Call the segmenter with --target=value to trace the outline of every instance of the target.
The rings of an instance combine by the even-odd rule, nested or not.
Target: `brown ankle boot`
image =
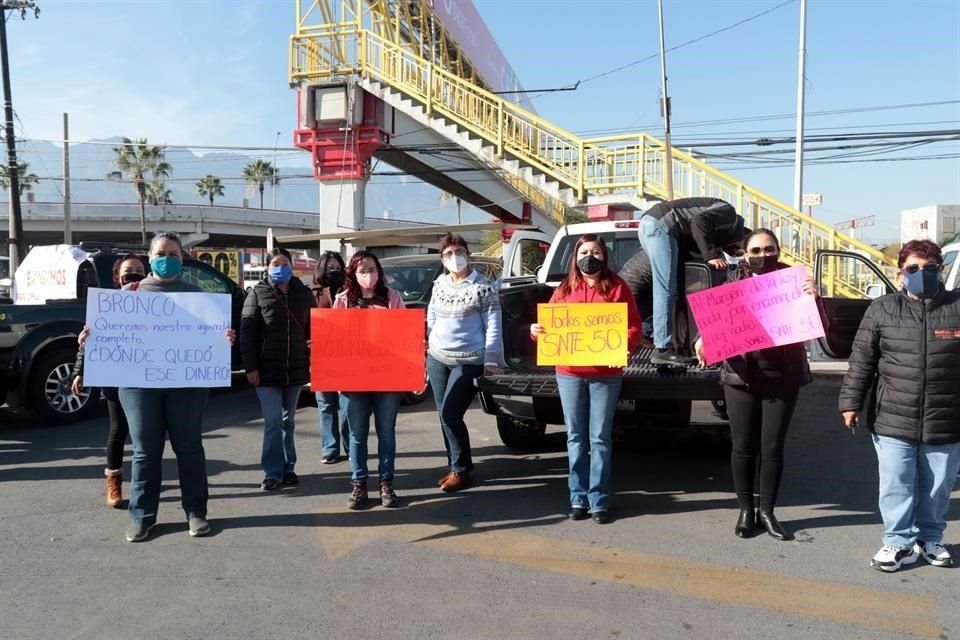
[[[111,507],[117,507],[122,501],[122,473],[111,474],[106,476],[106,504]]]

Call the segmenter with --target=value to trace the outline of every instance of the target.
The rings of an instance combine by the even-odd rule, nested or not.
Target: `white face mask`
[[[448,258],[443,259],[442,263],[447,270],[452,273],[459,273],[466,269],[468,262],[466,257],[462,255],[456,254]]]

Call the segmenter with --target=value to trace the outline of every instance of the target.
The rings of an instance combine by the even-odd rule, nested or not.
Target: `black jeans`
[[[129,432],[129,428],[125,413],[118,399],[107,397],[106,401],[109,421],[109,431],[106,443],[106,449],[107,469],[113,471],[121,470],[123,465],[123,456],[125,445]]]
[[[723,386],[730,423],[732,442],[731,466],[736,494],[741,508],[754,508],[754,476],[759,475],[757,490],[761,510],[771,509],[775,506],[783,469],[783,457],[784,445],[790,421],[797,402],[799,388],[795,387],[764,393],[757,393],[746,387]]]

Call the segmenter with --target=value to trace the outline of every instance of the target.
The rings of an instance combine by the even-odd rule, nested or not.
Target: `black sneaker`
[[[569,519],[577,521],[586,519],[590,517],[589,511],[587,507],[581,506],[571,506],[570,510],[568,514]]]
[[[652,364],[659,365],[664,365],[682,367],[692,366],[698,363],[696,358],[684,356],[677,353],[672,349],[655,349],[652,354],[650,360]]]
[[[334,454],[330,455],[326,455],[322,457],[322,464],[333,464],[337,463],[342,459],[338,455]]]
[[[261,489],[265,491],[273,491],[277,489],[281,486],[281,481],[276,479],[270,478],[265,478],[261,484]]]
[[[380,496],[382,507],[394,508],[399,505],[398,497],[394,491],[391,480],[383,480],[380,484]]]
[[[284,474],[282,481],[282,485],[292,486],[299,485],[300,481],[296,473],[291,471]]]
[[[348,508],[355,510],[361,509],[367,505],[368,499],[368,492],[366,483],[366,480],[361,481],[352,481],[353,490],[351,495],[348,500]]]

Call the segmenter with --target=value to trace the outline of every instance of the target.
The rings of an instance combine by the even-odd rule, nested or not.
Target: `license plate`
[[[636,409],[636,401],[632,399],[620,399],[617,403],[617,411],[628,412],[634,412]]]

